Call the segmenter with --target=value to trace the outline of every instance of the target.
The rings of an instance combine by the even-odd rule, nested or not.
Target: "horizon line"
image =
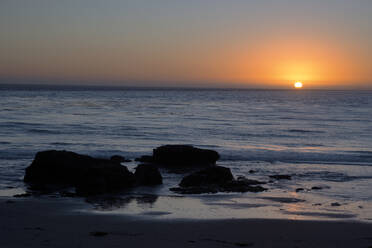
[[[0,83],[0,90],[7,90],[5,88],[21,89],[30,88],[34,88],[38,87],[47,89],[47,88],[51,89],[55,88],[62,89],[60,88],[81,89],[88,88],[99,90],[119,89],[124,90],[253,90],[251,91],[258,90],[256,91],[264,90],[287,91],[372,91],[372,88],[304,88],[300,89],[292,88],[283,88],[279,87],[275,88],[265,87],[261,88],[253,87],[245,87],[211,86],[212,87],[204,86],[194,86],[196,85],[188,86],[158,86],[160,85],[149,86],[117,85],[112,84],[110,85],[86,84],[72,84],[74,83],[66,84],[58,83],[54,84],[46,83]]]

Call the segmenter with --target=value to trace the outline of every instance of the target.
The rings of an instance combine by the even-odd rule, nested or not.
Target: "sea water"
[[[266,213],[274,213],[270,209],[276,206],[281,215],[300,217],[321,216],[325,213],[347,215],[364,220],[371,220],[372,186],[372,91],[281,90],[207,89],[172,89],[40,86],[10,86],[2,85],[0,91],[0,195],[6,195],[26,188],[23,182],[24,170],[31,162],[36,152],[49,149],[68,150],[97,157],[108,157],[117,154],[133,159],[142,155],[150,155],[155,147],[166,144],[187,144],[218,151],[221,156],[219,164],[230,168],[235,176],[241,175],[254,179],[270,181],[269,174],[289,174],[293,178],[289,181],[274,181],[268,184],[269,191],[264,193],[226,194],[214,196],[209,195],[187,198],[182,201],[195,200],[209,203],[204,210],[212,214],[211,209],[226,207],[239,210],[239,216],[244,215],[255,217],[249,205],[271,207]],[[133,192],[143,194],[155,194],[161,198],[152,208],[156,212],[164,209],[161,199],[178,195],[168,190],[177,185],[183,176],[162,171],[165,185],[155,188],[140,188]],[[136,166],[135,162],[125,164],[132,170]],[[311,190],[314,186],[322,188],[321,190]],[[294,199],[305,200],[300,202],[290,202]],[[209,216],[199,209],[202,216]],[[332,206],[336,202],[342,206]],[[300,187],[305,190],[296,192]]]

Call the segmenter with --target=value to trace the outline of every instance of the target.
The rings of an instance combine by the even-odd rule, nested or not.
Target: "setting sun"
[[[298,89],[302,88],[303,86],[302,82],[297,81],[296,83],[295,81],[294,87]]]

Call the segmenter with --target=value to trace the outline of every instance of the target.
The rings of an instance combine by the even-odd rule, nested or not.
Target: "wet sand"
[[[26,198],[20,199],[0,198],[0,247],[6,248],[23,247],[139,247],[291,247],[372,247],[372,224],[357,222],[335,221],[331,222],[317,221],[242,219],[207,220],[173,219],[161,220],[151,215],[146,218],[130,215],[98,214],[76,210],[83,209],[83,203],[69,199],[58,199]]]

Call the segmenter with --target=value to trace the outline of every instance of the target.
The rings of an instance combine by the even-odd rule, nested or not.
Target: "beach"
[[[1,198],[0,203],[0,247],[8,248],[25,247],[147,247],[263,247],[362,247],[366,248],[372,246],[372,225],[367,223],[342,221],[302,221],[294,220],[246,219],[198,220],[184,219],[174,219],[160,220],[155,217],[139,218],[135,216],[108,214],[101,214],[77,211],[83,206],[80,202],[63,199],[43,199],[39,198],[17,199],[11,199]]]

